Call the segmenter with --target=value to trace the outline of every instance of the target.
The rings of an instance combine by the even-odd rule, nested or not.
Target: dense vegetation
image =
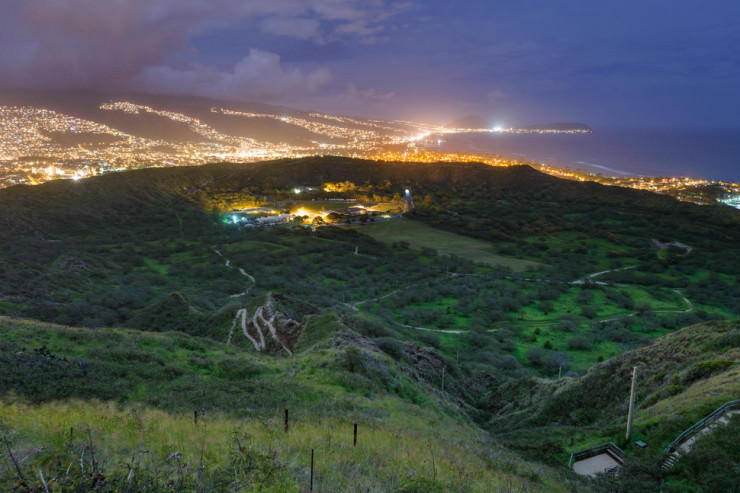
[[[740,391],[732,382],[739,358],[736,323],[718,321],[735,317],[740,308],[738,214],[729,208],[695,206],[652,194],[554,179],[526,167],[498,169],[476,164],[398,164],[319,158],[246,165],[215,165],[196,168],[145,170],[75,182],[57,182],[0,191],[0,318],[2,332],[0,391],[18,406],[75,398],[166,410],[168,421],[196,409],[215,414],[225,427],[244,412],[270,421],[285,407],[301,409],[305,419],[362,420],[390,433],[409,428],[414,416],[425,416],[415,439],[419,449],[441,418],[452,435],[463,420],[474,435],[485,429],[532,461],[562,465],[571,451],[606,440],[616,440],[636,456],[630,473],[648,488],[664,478],[649,467],[659,449],[692,422]],[[300,200],[331,205],[331,199],[349,198],[369,205],[394,200],[406,186],[413,190],[416,209],[400,220],[312,229],[294,225],[248,230],[221,220],[231,208],[261,205],[283,208],[295,202],[294,187],[310,187]],[[453,479],[415,475],[367,484],[370,489],[462,489],[468,473],[481,479],[492,473],[507,492],[505,469],[488,463]],[[631,367],[641,367],[637,434],[656,446],[642,453],[619,441]],[[189,480],[188,487],[204,488],[204,478],[171,462],[154,466],[130,458],[126,475],[135,469],[152,485]],[[259,448],[277,469],[254,457],[279,491],[295,489],[295,459],[279,459],[265,441]],[[548,472],[531,482],[515,470],[508,490],[538,490],[567,481]],[[21,449],[42,438],[29,428],[15,438],[15,424],[0,417],[5,443]],[[226,444],[220,453],[220,468],[242,457]],[[121,488],[121,470],[107,469],[107,488]],[[263,481],[244,469],[241,487]],[[723,484],[721,478],[699,479],[690,485]],[[223,470],[211,478],[209,485],[224,485]],[[680,419],[665,410],[682,403]],[[669,335],[681,327],[703,321],[708,323]],[[624,352],[670,335],[636,352]],[[44,325],[16,317],[76,327]],[[485,454],[473,447],[462,453]]]

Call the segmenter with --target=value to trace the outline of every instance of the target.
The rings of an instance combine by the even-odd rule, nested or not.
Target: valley
[[[329,457],[322,490],[341,491],[354,481],[368,491],[656,491],[690,491],[681,485],[726,485],[729,478],[719,473],[704,477],[688,459],[669,472],[650,468],[662,448],[693,422],[738,394],[739,216],[733,208],[697,206],[647,192],[556,179],[526,166],[499,168],[473,163],[391,163],[332,157],[314,157],[245,164],[226,163],[175,169],[151,169],[0,190],[0,330],[3,334],[0,423],[7,444],[0,481],[21,484],[8,450],[23,458],[20,472],[38,482],[55,476],[59,485],[95,480],[84,455],[96,450],[106,458],[105,487],[149,485],[246,490],[300,491],[306,480],[306,455],[312,447]],[[235,209],[276,208],[294,200],[299,186],[301,207],[350,200],[365,207],[396,203],[407,188],[413,193],[414,209],[390,221],[295,221],[255,228],[230,220]],[[623,446],[629,458],[622,475],[591,481],[574,475],[566,466],[570,453],[608,440]],[[645,450],[623,439],[631,367],[638,366],[638,404],[634,437],[650,444]],[[182,433],[144,435],[145,424],[174,430],[190,426],[197,409],[204,442],[188,444]],[[343,431],[355,422],[374,433],[368,448],[349,449]],[[284,408],[297,419],[289,434],[280,429]],[[88,469],[63,473],[73,456]],[[65,426],[42,428],[24,415]],[[53,450],[51,460],[33,450],[40,446]],[[150,461],[135,451],[156,448]],[[90,436],[69,437],[69,426]],[[127,437],[116,446],[116,433]]]

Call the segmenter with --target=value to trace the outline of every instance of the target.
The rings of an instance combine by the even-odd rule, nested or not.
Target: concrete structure
[[[578,474],[592,477],[598,474],[616,471],[621,465],[610,453],[603,453],[582,460],[574,463],[573,466],[573,471]]]
[[[624,462],[625,455],[623,451],[613,443],[609,442],[576,452],[571,455],[569,463],[575,473],[592,477],[598,474],[607,473],[617,473]]]

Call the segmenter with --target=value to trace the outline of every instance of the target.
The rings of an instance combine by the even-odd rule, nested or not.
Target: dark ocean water
[[[592,134],[559,134],[551,135],[529,134],[469,134],[447,135],[440,149],[448,151],[467,151],[500,154],[504,156],[540,162],[566,168],[598,172],[611,175],[680,176],[740,182],[740,130],[649,130],[595,129]]]

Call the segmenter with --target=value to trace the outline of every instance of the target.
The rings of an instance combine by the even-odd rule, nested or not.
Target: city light
[[[320,113],[278,114],[244,112],[214,107],[209,112],[250,121],[257,119],[274,119],[285,125],[297,127],[316,135],[316,140],[302,145],[261,141],[252,138],[227,134],[193,116],[124,101],[113,101],[100,105],[101,110],[132,115],[151,114],[185,125],[194,133],[204,137],[200,142],[180,142],[135,136],[106,125],[45,109],[26,106],[0,106],[0,187],[22,184],[37,184],[56,179],[79,179],[111,172],[151,167],[192,166],[215,162],[238,163],[322,155],[332,155],[400,163],[477,162],[495,166],[529,165],[547,174],[576,181],[590,181],[668,194],[681,200],[707,203],[700,190],[707,185],[718,185],[726,192],[724,204],[739,207],[740,184],[707,181],[683,177],[657,178],[634,176],[613,176],[554,167],[546,164],[507,158],[493,154],[469,152],[443,152],[440,148],[446,135],[473,133],[585,133],[588,129],[506,128],[500,124],[488,129],[449,128],[400,120],[388,121],[361,119]],[[299,196],[303,189],[296,187],[292,192]],[[86,145],[87,141],[102,142],[98,145]]]

